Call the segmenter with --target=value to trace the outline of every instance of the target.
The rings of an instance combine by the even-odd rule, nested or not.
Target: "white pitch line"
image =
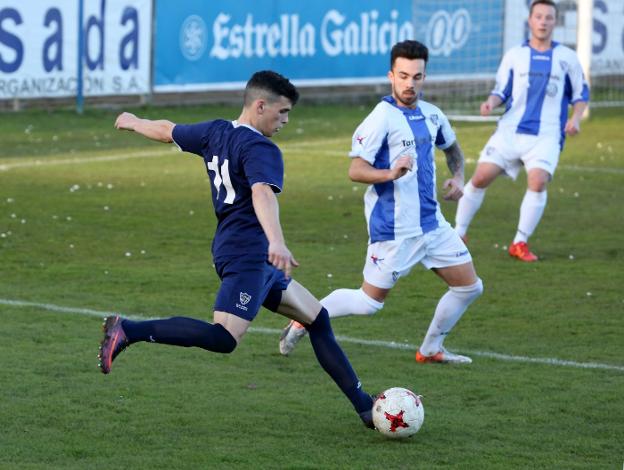
[[[591,362],[581,362],[565,360],[554,358],[537,358],[525,356],[517,356],[485,351],[463,350],[459,352],[506,362],[534,363],[548,365],[587,369],[598,369],[624,372],[624,366]],[[0,298],[0,304],[15,307],[28,307],[64,313],[69,313],[103,318],[116,313],[90,309],[61,306],[50,304]],[[389,349],[409,350],[414,351],[418,347],[408,343],[400,343],[391,341],[373,340],[368,340],[337,335],[337,339],[342,342],[368,346],[381,347]],[[267,334],[278,336],[282,330],[262,327],[250,327],[249,332]],[[123,315],[127,318],[137,320],[153,319],[158,317],[148,317],[141,315]]]
[[[169,150],[149,151],[126,154],[117,154],[88,157],[78,157],[58,159],[40,159],[0,164],[0,172],[18,168],[46,167],[45,166],[79,164],[94,163],[125,160],[137,158],[160,157],[169,155],[173,153],[178,153],[179,149],[170,146]],[[294,152],[307,150],[312,147],[316,149],[315,153],[319,155],[340,156],[346,156],[348,152],[347,148],[341,150],[321,149],[318,148],[318,143],[314,141],[303,141],[298,143],[284,143],[281,147],[284,152]],[[565,170],[586,172],[591,173],[624,174],[624,168],[612,167],[596,167],[577,165],[568,165],[562,164],[557,168]],[[327,145],[337,142],[336,139],[323,140],[323,145]],[[443,157],[438,156],[436,160],[441,164],[445,161]],[[467,158],[465,163],[474,163],[475,159]],[[340,138],[340,143],[344,140]]]
[[[20,161],[15,163],[0,163],[0,172],[3,172],[19,168],[33,168],[61,165],[72,165],[126,160],[138,158],[146,158],[168,156],[173,154],[180,153],[179,149],[171,147],[170,150],[149,151],[126,154],[121,154],[105,155],[89,157],[78,157],[55,159],[40,159],[24,161]],[[283,146],[283,151],[295,152],[302,151],[311,147],[306,145]],[[321,150],[316,149],[315,153],[321,155],[327,155],[331,156],[338,155],[343,155],[339,152],[325,149]],[[343,154],[347,154],[346,150]]]
[[[614,167],[598,167],[578,165],[573,165],[561,164],[556,167],[560,170],[564,170],[578,172],[596,173],[613,174],[624,174],[624,168]],[[447,163],[443,156],[436,156],[436,163],[440,165]],[[465,159],[465,163],[472,164],[477,162],[477,159],[471,158],[470,157]]]
[[[103,318],[107,316],[117,314],[114,312],[102,311],[84,308],[78,308],[54,305],[54,304],[41,303],[17,300],[4,299],[0,299],[0,305],[4,305],[18,307],[30,307],[62,313],[73,313],[81,315],[99,317]],[[145,316],[137,315],[128,315],[124,317],[131,319],[144,320],[149,318]]]
[[[124,160],[136,158],[143,158],[170,155],[173,151],[161,151],[154,151],[125,154],[107,155],[81,158],[77,157],[61,159],[41,159],[26,161],[22,161],[15,163],[0,164],[0,171],[7,171],[16,168],[41,167],[55,165],[78,164],[93,163]]]
[[[559,165],[559,167],[565,170],[578,171],[592,173],[622,174],[624,174],[624,168],[600,167],[594,167],[578,165]]]

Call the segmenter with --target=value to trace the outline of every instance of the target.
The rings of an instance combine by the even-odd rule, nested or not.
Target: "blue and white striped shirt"
[[[510,49],[504,56],[497,72],[495,87],[491,93],[501,98],[507,107],[498,124],[499,128],[510,130],[520,134],[559,136],[562,147],[565,136],[564,130],[568,115],[568,106],[577,102],[589,100],[589,89],[576,53],[572,49],[554,42],[552,48],[543,52],[532,49],[527,40],[523,45]]]
[[[371,243],[388,240],[396,240],[420,235],[440,227],[449,225],[442,215],[436,196],[436,170],[434,156],[434,146],[440,149],[446,149],[454,143],[456,138],[447,118],[438,107],[419,99],[416,109],[400,107],[392,97],[388,96],[381,101],[357,128],[353,136],[350,157],[361,157],[376,168],[387,169],[392,168],[399,157],[408,154],[416,157],[412,171],[394,181],[370,185],[364,195],[365,213]]]

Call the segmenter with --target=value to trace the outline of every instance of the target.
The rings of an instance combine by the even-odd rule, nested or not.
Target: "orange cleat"
[[[533,262],[538,260],[537,256],[529,250],[528,244],[525,242],[519,242],[513,243],[509,246],[509,252],[510,256],[517,258],[522,261],[527,262]]]
[[[104,337],[101,342],[100,351],[98,355],[99,362],[98,364],[102,373],[106,374],[110,373],[113,361],[117,355],[126,349],[129,344],[122,326],[122,318],[118,315],[114,315],[105,318],[103,325]]]
[[[421,363],[459,364],[468,364],[472,363],[472,359],[466,356],[460,355],[447,351],[443,346],[440,351],[430,356],[426,356],[421,353],[420,350],[417,351],[415,357],[416,362]]]

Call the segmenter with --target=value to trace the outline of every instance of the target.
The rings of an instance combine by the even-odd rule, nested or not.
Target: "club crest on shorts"
[[[245,305],[251,300],[252,296],[245,292],[240,292],[239,298],[242,305]]]
[[[248,304],[252,297],[252,296],[245,292],[240,292],[239,297],[240,303],[236,303],[235,306],[239,309],[245,311],[249,310],[247,306],[246,308],[246,304]]]

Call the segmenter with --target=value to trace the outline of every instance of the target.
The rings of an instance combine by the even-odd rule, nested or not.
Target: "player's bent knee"
[[[479,189],[486,189],[487,187],[486,181],[482,179],[475,176],[470,181],[470,182],[474,188]]]
[[[226,354],[232,353],[236,348],[238,343],[235,338],[223,325],[219,324],[214,324],[214,339],[212,351],[216,352]]]
[[[357,304],[357,309],[359,314],[364,315],[373,315],[384,307],[384,302],[380,302],[374,299],[364,292],[362,288],[357,291],[360,300]]]
[[[450,287],[450,290],[459,296],[464,297],[470,301],[472,301],[481,296],[484,290],[483,281],[478,277],[477,280],[474,284],[466,286],[454,286]]]
[[[472,177],[469,182],[475,188],[479,190],[485,190],[492,182],[496,177],[495,175],[494,177],[485,174],[481,174],[477,172]]]
[[[362,309],[361,313],[362,315],[366,315],[371,316],[377,313],[381,308],[382,307],[370,306],[372,305],[367,305]]]
[[[232,341],[228,343],[229,344],[223,346],[222,350],[220,352],[225,354],[229,354],[233,352],[236,348],[238,344],[232,337]]]
[[[232,344],[234,345],[229,346],[218,351],[217,352],[224,354],[231,354],[236,349],[237,343]]]

